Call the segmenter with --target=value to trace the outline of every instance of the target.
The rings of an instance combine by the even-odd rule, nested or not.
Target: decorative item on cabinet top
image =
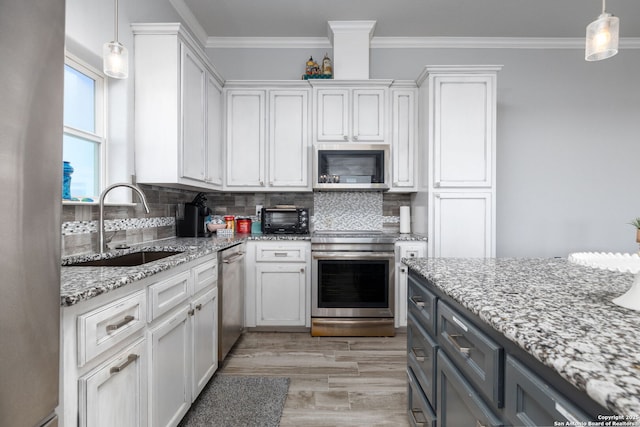
[[[332,79],[333,77],[332,63],[331,60],[326,52],[321,66],[314,61],[311,56],[305,65],[305,73],[302,77],[303,80],[314,79]]]

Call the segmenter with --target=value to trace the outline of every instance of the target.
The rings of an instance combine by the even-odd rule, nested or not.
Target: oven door
[[[388,252],[312,251],[312,317],[371,318],[394,318],[395,294],[394,278],[395,274],[395,261],[393,252]]]

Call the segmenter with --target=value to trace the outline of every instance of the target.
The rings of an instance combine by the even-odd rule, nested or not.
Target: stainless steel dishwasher
[[[218,285],[219,304],[218,313],[218,358],[220,362],[224,360],[229,351],[240,336],[244,326],[244,300],[245,278],[244,270],[245,244],[241,243],[218,252],[218,264],[219,268]]]

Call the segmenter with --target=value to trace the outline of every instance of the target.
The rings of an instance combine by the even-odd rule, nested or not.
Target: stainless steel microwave
[[[319,144],[314,146],[313,179],[313,188],[320,190],[389,190],[389,184],[390,154],[389,145],[383,144],[341,144],[331,145]]]

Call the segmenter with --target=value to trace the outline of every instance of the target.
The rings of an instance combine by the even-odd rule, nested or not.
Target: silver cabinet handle
[[[354,135],[353,138],[354,141],[357,141],[358,140],[358,136],[356,135]]]
[[[128,315],[124,317],[124,319],[117,323],[108,325],[106,327],[107,332],[111,332],[119,329],[123,327],[134,320],[135,320],[135,316]]]
[[[471,351],[472,347],[464,347],[456,340],[459,338],[463,337],[463,335],[457,334],[449,334],[450,339],[457,351],[468,357]]]
[[[110,374],[114,374],[119,372],[126,368],[127,366],[135,361],[139,358],[139,355],[135,354],[129,354],[126,361],[121,364],[121,365],[113,367],[110,368]]]
[[[412,296],[410,299],[415,305],[421,308],[423,308],[425,307],[425,303],[424,302],[421,298],[420,296]]]
[[[422,362],[424,362],[427,357],[425,352],[424,349],[418,347],[414,347],[413,346],[412,351],[417,361]]]
[[[287,257],[288,253],[286,252],[275,252],[274,255],[276,257]]]
[[[348,140],[348,136],[347,135],[343,135],[343,138],[346,142]]]

